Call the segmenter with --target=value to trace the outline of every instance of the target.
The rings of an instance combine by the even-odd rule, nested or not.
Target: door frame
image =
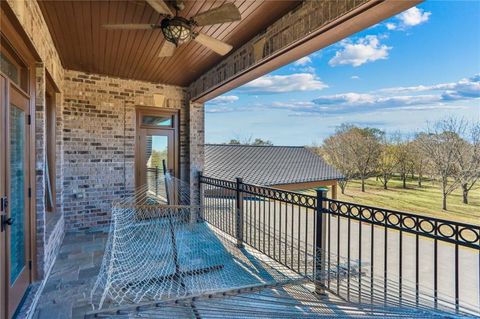
[[[30,242],[30,250],[28,253],[29,258],[26,263],[33,265],[30,274],[30,283],[34,282],[38,277],[37,273],[36,234],[36,202],[33,195],[36,193],[35,172],[35,86],[35,62],[41,60],[16,16],[6,1],[0,1],[0,39],[1,45],[6,46],[13,51],[15,57],[22,62],[26,72],[25,79],[27,84],[22,88],[8,80],[4,84],[7,90],[9,84],[15,86],[26,96],[29,98],[29,113],[31,116],[31,122],[28,133],[30,141],[29,150],[29,155],[26,159],[30,171],[29,178],[26,182],[30,186],[32,197],[28,198],[30,203],[26,212],[30,217],[30,230],[29,234]],[[6,302],[7,298],[6,273],[6,258],[1,257],[2,266],[0,276],[2,276],[0,283],[0,319],[7,319],[7,306]],[[1,248],[6,247],[5,235],[1,232],[0,241]]]
[[[179,125],[180,111],[176,110],[154,107],[136,106],[135,137],[135,159],[134,163],[135,187],[139,187],[141,182],[141,151],[142,144],[141,141],[142,130],[145,130],[153,132],[170,132],[173,136],[173,170],[174,168],[173,176],[177,178],[181,178],[179,160]],[[167,116],[172,117],[172,126],[159,127],[157,126],[143,125],[141,120],[143,115],[150,115]]]

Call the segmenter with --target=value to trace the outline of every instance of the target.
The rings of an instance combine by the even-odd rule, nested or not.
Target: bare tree
[[[407,188],[406,183],[408,173],[411,171],[413,161],[413,157],[411,151],[411,146],[410,141],[406,140],[402,140],[398,139],[396,147],[397,151],[396,150],[397,160],[397,172],[399,173],[402,180],[402,186],[405,190]]]
[[[375,173],[377,163],[381,148],[380,146],[380,142],[384,135],[383,131],[373,128],[359,128],[348,124],[344,124],[338,128],[335,134],[325,141],[324,145],[333,144],[325,148],[335,148],[336,155],[341,154],[348,160],[348,171],[345,167],[344,171],[350,173],[350,170],[353,170],[355,175],[361,179],[361,186],[362,192],[365,192],[365,181]],[[341,171],[343,170],[339,167],[338,167]]]
[[[428,132],[417,139],[424,152],[429,155],[429,159],[433,173],[439,177],[441,186],[443,200],[442,201],[442,208],[447,211],[447,196],[450,194],[459,186],[460,182],[458,178],[453,178],[458,171],[457,154],[457,150],[462,148],[465,141],[460,137],[464,135],[468,122],[451,117],[437,122]]]
[[[378,176],[385,190],[389,189],[388,188],[388,183],[393,176],[397,167],[398,163],[398,156],[397,154],[398,150],[397,146],[390,141],[385,137],[382,139],[381,150],[379,155],[378,164],[378,171],[379,175]]]
[[[418,176],[418,187],[422,187],[423,178],[425,173],[427,173],[428,165],[428,156],[424,152],[420,145],[419,140],[424,133],[419,133],[411,143],[411,147],[412,161],[414,171]]]
[[[468,136],[470,141],[462,140],[456,144],[455,156],[458,168],[455,172],[454,178],[457,179],[462,189],[463,201],[464,204],[468,204],[468,198],[469,192],[476,184],[480,177],[480,123],[475,123],[470,128],[470,136]]]
[[[349,150],[345,147],[346,143],[346,134],[338,132],[336,134],[331,136],[325,140],[321,148],[316,148],[316,152],[323,156],[327,162],[337,168],[342,174],[343,178],[338,181],[342,194],[345,194],[345,190],[349,181],[355,176],[355,168]]]

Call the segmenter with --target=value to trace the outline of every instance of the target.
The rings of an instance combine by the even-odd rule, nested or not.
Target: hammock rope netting
[[[291,318],[338,317],[361,318],[372,317],[395,318],[443,318],[470,315],[466,313],[455,312],[450,303],[437,300],[437,309],[432,309],[433,297],[424,292],[417,294],[415,290],[402,287],[402,297],[400,300],[395,280],[389,280],[386,292],[383,278],[370,278],[367,271],[359,273],[358,261],[350,260],[348,287],[344,279],[345,258],[332,258],[336,263],[315,271],[315,264],[324,260],[322,252],[305,254],[306,271],[295,272],[285,265],[247,246],[239,248],[235,239],[216,228],[201,218],[201,208],[192,204],[199,195],[186,183],[167,175],[159,187],[157,178],[112,205],[112,220],[100,271],[91,294],[93,309],[86,317],[165,318]],[[331,279],[330,290],[321,295],[315,294],[315,280],[324,282]],[[308,249],[300,245],[295,249]]]

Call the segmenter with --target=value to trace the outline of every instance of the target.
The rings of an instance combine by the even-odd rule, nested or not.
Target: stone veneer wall
[[[64,85],[64,108],[63,112],[64,122],[63,134],[64,150],[64,203],[66,229],[76,230],[107,225],[110,220],[111,201],[120,197],[125,189],[130,190],[134,187],[135,107],[139,105],[148,106],[154,105],[153,94],[161,94],[166,97],[164,108],[180,110],[180,174],[182,179],[189,180],[190,152],[189,154],[190,135],[196,136],[189,129],[190,118],[188,96],[185,88],[138,81],[127,80],[73,71],[66,71]],[[197,127],[192,131],[201,131]],[[203,126],[201,133],[203,138]]]

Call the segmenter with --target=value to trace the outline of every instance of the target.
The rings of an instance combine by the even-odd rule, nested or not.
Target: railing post
[[[243,195],[241,190],[242,178],[237,177],[236,180],[236,229],[237,247],[242,248],[244,247],[243,242],[243,226],[244,228],[243,221]]]
[[[202,185],[202,179],[203,173],[202,171],[198,171],[198,199],[195,204],[198,204],[199,206],[199,217],[203,222],[204,218],[204,197]]]
[[[317,204],[316,211],[316,228],[315,249],[316,247],[315,256],[315,291],[317,294],[324,295],[325,293],[325,288],[326,276],[325,271],[329,271],[325,267],[326,238],[326,214],[325,212],[328,207],[328,204],[326,200],[327,196],[327,189],[316,189],[316,200]]]

